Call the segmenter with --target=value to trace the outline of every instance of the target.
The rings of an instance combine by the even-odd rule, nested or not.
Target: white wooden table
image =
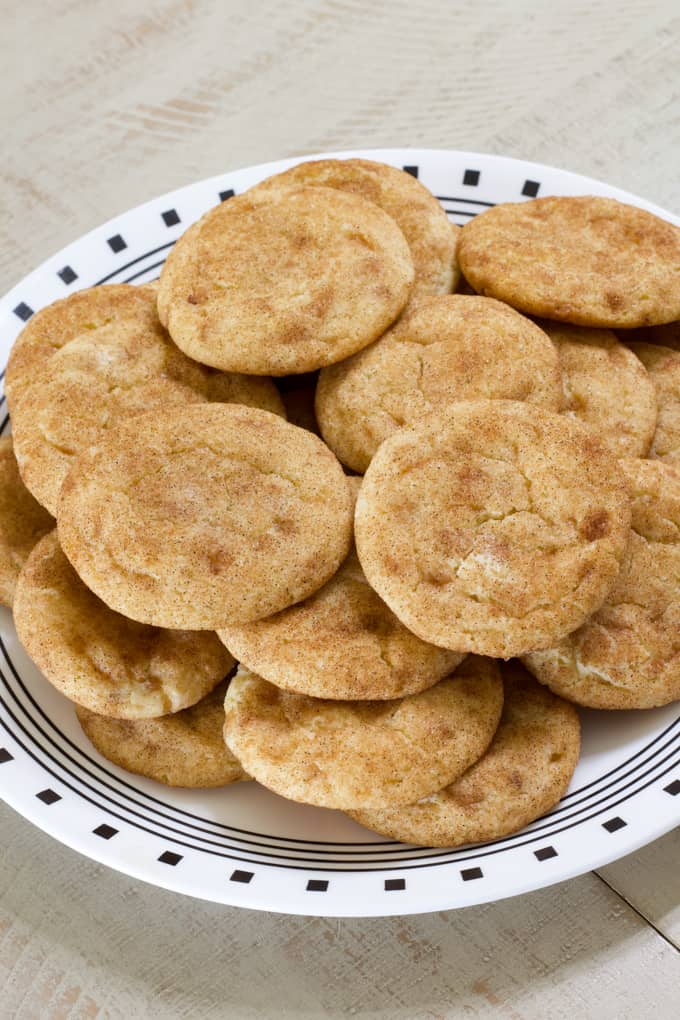
[[[528,0],[452,3],[442,0],[262,0],[146,0],[0,0],[0,52],[3,149],[0,167],[0,289],[5,290],[47,255],[109,217],[154,195],[216,172],[287,155],[359,146],[420,145],[512,154],[598,176],[680,213],[679,12],[676,2],[548,5]],[[413,1020],[456,1017],[669,1019],[680,1013],[680,833],[676,832],[604,870],[522,898],[457,912],[381,920],[319,920],[251,913],[197,902],[133,881],[75,855],[3,807],[0,811],[0,1018],[386,1017]]]

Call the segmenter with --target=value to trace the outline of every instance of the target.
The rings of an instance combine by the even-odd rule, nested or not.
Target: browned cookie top
[[[584,326],[625,328],[671,322],[680,317],[680,229],[646,211],[609,198],[589,196],[570,197],[558,196],[500,205],[480,215],[463,228],[458,252],[461,268],[475,290],[504,301],[523,312]]]

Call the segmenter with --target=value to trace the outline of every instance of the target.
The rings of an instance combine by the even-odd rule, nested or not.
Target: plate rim
[[[301,892],[295,892],[295,905],[273,903],[266,892],[261,894],[254,888],[236,889],[225,883],[222,896],[180,887],[172,879],[173,871],[169,870],[167,879],[150,871],[145,857],[139,864],[118,860],[112,845],[105,841],[91,845],[47,815],[25,810],[32,803],[0,779],[0,794],[10,807],[40,829],[81,855],[148,884],[210,902],[291,915],[339,917],[374,917],[424,913],[505,899],[570,879],[605,865],[654,841],[680,824],[680,797],[675,812],[670,811],[643,830],[631,829],[623,840],[625,849],[617,842],[604,846],[584,863],[582,859],[570,866],[561,863],[558,877],[551,878],[547,872],[530,872],[506,891],[479,889],[472,899],[462,902],[454,885],[449,899],[439,887],[436,903],[424,902],[419,905],[397,898],[377,907],[377,896],[371,908],[361,909],[352,901],[346,909],[326,908],[317,900],[307,901]],[[513,156],[447,148],[381,147],[312,153],[235,168],[189,183],[133,206],[85,232],[45,259],[10,288],[0,300],[0,316],[13,314],[13,304],[27,285],[45,274],[72,250],[116,230],[120,224],[143,213],[175,202],[194,189],[214,186],[217,194],[220,184],[239,175],[266,176],[298,163],[316,159],[360,157],[400,164],[407,158],[417,164],[427,159],[489,160],[505,171],[553,173],[582,187],[593,184],[620,199],[648,210],[679,226],[680,216],[650,201],[602,180],[561,168]],[[394,867],[383,866],[378,874],[396,874],[407,869],[395,862]],[[302,870],[307,874],[319,873],[319,869],[310,866]],[[643,793],[644,789],[631,795],[631,799]],[[456,868],[456,861],[444,863]],[[9,731],[10,740],[15,741],[14,733]],[[661,777],[654,777],[655,786]]]

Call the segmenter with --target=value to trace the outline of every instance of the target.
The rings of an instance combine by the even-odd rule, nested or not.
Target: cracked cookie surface
[[[54,528],[54,519],[34,498],[25,486],[19,474],[11,436],[0,437],[0,603],[12,606],[17,579],[31,551],[40,538]]]
[[[272,380],[212,371],[192,361],[177,348],[157,319],[155,290],[150,287],[113,286],[102,298],[99,288],[76,294],[45,311],[38,333],[59,346],[40,353],[35,328],[28,339],[19,338],[19,361],[23,345],[31,348],[24,355],[32,358],[31,372],[12,387],[10,407],[18,462],[24,481],[35,497],[55,515],[60,487],[76,455],[93,444],[117,421],[148,410],[208,400],[245,403],[283,414],[283,406]]]
[[[29,557],[17,584],[14,609],[15,624],[20,642],[47,679],[69,699],[96,713],[126,720],[160,716],[189,707],[211,692],[230,670],[235,662],[214,633],[163,630],[134,622],[108,608],[83,584],[60,548],[55,530],[40,540]]]
[[[657,424],[657,402],[655,388],[639,358],[620,342],[612,331],[591,329],[541,321],[540,325],[556,346],[559,356],[564,398],[561,412],[593,428],[618,456],[642,457],[648,453]]]
[[[350,700],[399,698],[425,689],[452,672],[464,655],[423,642],[402,624],[367,582],[353,547],[338,572],[317,592],[308,599],[265,619],[219,630],[219,636],[235,657],[251,670],[282,689],[319,698]],[[347,478],[351,488],[358,494],[361,479]]]
[[[680,471],[678,466],[651,460],[623,459],[621,463],[632,491],[632,523],[627,550],[620,574],[602,607],[583,625],[550,649],[524,656],[523,661],[537,678],[563,697],[589,707],[607,709],[638,709],[660,706],[680,698]]]
[[[342,462],[363,474],[380,444],[403,425],[414,423],[429,413],[461,400],[500,398],[534,403],[558,412],[562,397],[558,355],[543,331],[515,310],[490,298],[459,295],[440,295],[412,302],[396,324],[375,343],[341,363],[321,370],[316,399],[317,416],[324,438]]]
[[[460,275],[456,259],[456,248],[461,229],[450,223],[442,207],[435,197],[411,174],[386,164],[362,159],[328,159],[301,163],[256,185],[248,194],[294,186],[320,186],[344,191],[361,197],[379,206],[393,219],[403,233],[411,251],[415,272],[412,296],[434,293],[450,293],[455,289]]]
[[[398,840],[418,845],[447,847],[495,839],[519,830],[551,809],[566,792],[578,760],[580,748],[580,725],[575,708],[541,687],[517,662],[501,667],[504,685],[504,700],[502,716],[494,738],[485,754],[457,781],[431,796],[407,806],[379,811],[352,811],[350,816],[369,829]]]
[[[502,684],[496,663],[469,656],[454,674],[423,692],[398,700],[373,702],[329,701],[285,692],[242,667],[231,682],[225,702],[225,740],[246,771],[264,785],[289,799],[333,808],[375,807],[412,802],[445,786],[482,755],[494,735],[502,708]]]
[[[223,682],[193,706],[159,718],[138,720],[116,719],[96,714],[76,704],[75,712],[85,734],[97,750],[106,758],[127,771],[144,776],[169,786],[195,788],[217,787],[249,778],[223,741],[224,705],[227,683]]]
[[[392,435],[378,450],[362,482],[355,515],[355,538],[360,561],[369,582],[405,625],[424,640],[455,650],[506,658],[549,645],[578,626],[602,604],[617,575],[626,545],[630,520],[629,494],[615,457],[584,425],[530,404],[495,400],[458,403]]]
[[[166,409],[120,423],[95,447],[78,457],[62,487],[57,513],[61,545],[83,580],[111,607],[132,618],[159,626],[214,630],[231,622],[247,622],[274,613],[312,594],[330,578],[347,555],[351,543],[352,499],[340,464],[319,438],[264,411],[237,405],[204,403]]]
[[[162,269],[158,299],[159,316],[180,348],[198,361],[224,370],[278,376],[304,372],[341,360],[376,339],[398,315],[409,297],[415,272],[406,239],[392,219],[377,206],[361,197],[327,188],[282,188],[273,193],[249,193],[233,198],[207,213],[180,238]]]
[[[667,323],[680,318],[680,229],[648,212],[613,199],[591,196],[561,196],[535,199],[527,202],[502,204],[479,215],[462,229],[458,252],[461,269],[476,291],[495,297],[528,314],[592,327],[627,328]]]

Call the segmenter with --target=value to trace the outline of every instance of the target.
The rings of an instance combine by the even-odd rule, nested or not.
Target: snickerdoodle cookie
[[[507,658],[550,645],[577,627],[602,604],[619,570],[629,532],[630,508],[627,486],[614,456],[594,433],[578,422],[526,403],[495,400],[458,403],[392,435],[378,450],[364,478],[356,507],[355,534],[359,558],[367,579],[404,624],[424,640],[456,650]]]
[[[489,298],[458,295],[439,295],[412,302],[396,324],[372,345],[339,364],[321,370],[316,399],[317,416],[324,439],[343,463],[363,474],[380,444],[403,425],[414,423],[428,413],[460,400],[501,398],[539,404],[558,412],[562,397],[559,364],[555,348],[540,328],[508,306]]]
[[[363,807],[378,808],[411,802],[432,793],[453,781],[484,753],[496,730],[502,707],[502,684],[498,668],[492,661],[468,657],[454,674],[423,692],[397,700],[373,702],[329,701],[285,692],[241,666],[229,687],[225,703],[225,741],[247,772],[264,785],[290,799],[322,806],[346,809]]]
[[[459,779],[442,790],[411,805],[374,811],[352,811],[351,816],[369,829],[402,841],[421,845],[446,847],[496,839],[520,829],[551,809],[566,792],[578,760],[580,748],[580,727],[578,715],[573,707],[537,684],[517,662],[502,667],[504,683],[504,702],[502,716],[494,738],[486,753]]]
[[[179,347],[196,360],[221,369],[252,374],[279,375],[309,371],[345,358],[375,340],[400,313],[412,288],[414,269],[406,239],[392,219],[376,205],[358,196],[326,188],[304,187],[241,195],[213,209],[181,237],[162,269],[158,299],[158,314]]]
[[[190,360],[175,346],[157,318],[154,291],[149,287],[138,288],[115,286],[102,304],[112,314],[100,324],[95,315],[102,308],[101,288],[77,294],[40,314],[45,318],[40,336],[58,339],[61,345],[39,361],[36,338],[19,337],[19,355],[27,346],[26,357],[33,351],[33,367],[11,390],[11,412],[16,454],[23,480],[38,501],[55,515],[60,487],[76,455],[96,442],[115,422],[152,409],[208,400],[245,403],[284,414],[282,404],[272,380],[212,371]],[[91,303],[94,322],[86,326],[75,321],[71,302],[80,307],[83,316]],[[71,339],[67,339],[66,328],[73,329]]]
[[[500,205],[477,216],[463,228],[458,248],[459,262],[466,277],[477,292],[501,299],[522,312],[584,326],[626,328],[666,323],[680,318],[680,229],[644,210],[609,198],[589,196],[558,196]]]
[[[233,625],[219,631],[220,638],[239,661],[266,680],[286,690],[319,698],[351,700],[377,700],[399,698],[425,689],[450,673],[461,662],[463,655],[424,642],[404,627],[368,583],[353,548],[338,572],[311,597],[272,616],[249,624]],[[348,477],[347,482],[357,498],[361,479]]]
[[[169,786],[197,788],[217,787],[249,778],[223,742],[224,702],[227,686],[225,681],[192,707],[159,718],[130,720],[102,716],[76,705],[76,715],[85,734],[97,750],[106,758],[127,771],[147,777]]]
[[[28,653],[49,681],[71,700],[97,713],[117,718],[136,719],[165,715],[193,705],[211,691],[228,673],[235,662],[214,633],[160,630],[132,621],[111,610],[92,593],[78,577],[59,546],[55,530],[41,539],[30,555],[17,583],[14,605],[14,617],[18,637]]]
[[[559,356],[564,398],[561,412],[592,427],[618,456],[642,457],[648,452],[657,423],[657,405],[655,388],[639,358],[620,342],[612,331],[591,329],[541,320],[540,325],[556,346]]]
[[[213,630],[232,622],[247,622],[274,613],[314,593],[336,571],[350,550],[353,502],[340,465],[319,438],[264,411],[233,404],[202,403],[156,411],[118,424],[94,447],[77,458],[62,487],[58,507],[59,537],[65,552],[86,584],[113,608],[136,620],[158,626]]]
[[[629,346],[646,368],[656,393],[658,416],[656,426],[648,456],[669,462],[680,463],[680,352],[660,345],[634,342]]]
[[[19,474],[11,436],[0,437],[0,603],[12,606],[17,578],[29,554],[39,539],[54,527],[54,519],[34,498],[25,486]]]
[[[553,647],[522,657],[525,664],[540,681],[565,698],[594,708],[615,709],[649,708],[680,699],[680,574],[680,470],[678,466],[651,460],[623,459],[621,463],[632,490],[632,525],[627,552],[620,575],[602,607],[580,627]]]
[[[413,294],[449,293],[455,289],[459,276],[455,252],[461,228],[450,223],[441,205],[428,189],[409,173],[386,164],[362,159],[331,159],[303,162],[260,183],[248,193],[294,186],[321,186],[355,194],[378,205],[397,223],[409,245],[415,270]]]

